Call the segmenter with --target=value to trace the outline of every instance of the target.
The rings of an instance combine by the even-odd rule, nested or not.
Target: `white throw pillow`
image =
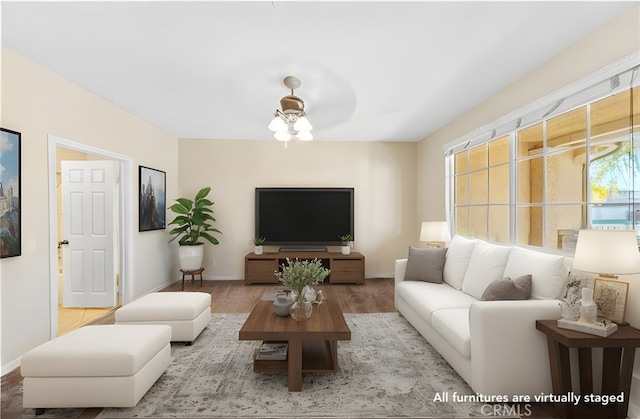
[[[564,257],[530,250],[521,248],[514,248],[511,253],[507,262],[504,275],[514,278],[523,275],[532,274],[532,282],[531,299],[554,299],[559,297],[562,291],[568,276],[569,268],[563,263]]]
[[[479,300],[489,284],[496,280],[504,278],[505,267],[512,247],[495,245],[479,240],[475,244],[472,254],[464,279],[462,287],[462,291],[471,296]]]
[[[462,289],[463,282],[472,254],[476,241],[457,235],[455,235],[452,239],[448,248],[447,251],[443,274],[445,282],[454,288],[458,290]]]

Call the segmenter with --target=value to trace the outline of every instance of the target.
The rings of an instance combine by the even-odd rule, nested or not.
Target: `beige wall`
[[[167,172],[168,199],[174,199],[177,189],[177,164],[178,140],[171,135],[62,78],[20,55],[2,48],[2,105],[1,126],[22,133],[22,255],[0,261],[1,287],[1,361],[3,373],[16,364],[18,358],[27,350],[49,339],[51,318],[51,291],[57,296],[57,290],[53,291],[50,280],[49,193],[47,136],[52,135],[71,141],[126,156],[134,160],[134,175],[131,186],[134,210],[137,215],[137,164],[153,167]],[[137,232],[137,216],[133,216],[132,232],[133,277],[129,287],[132,298],[167,284],[174,278],[170,278],[172,246],[168,245],[165,230],[141,233]],[[151,153],[160,149],[163,153]]]
[[[489,99],[423,140],[418,145],[418,200],[417,215],[419,219],[443,219],[445,212],[445,194],[443,146],[487,124],[561,88],[579,80],[635,52],[640,50],[640,5],[616,18],[591,35],[587,37]],[[640,275],[630,280],[629,301],[627,308],[627,321],[640,328]],[[632,417],[640,417],[640,363],[636,355],[630,413]]]
[[[415,182],[416,174],[415,143],[326,142],[319,140],[307,143],[291,144],[286,148],[278,141],[237,141],[180,139],[179,144],[179,188],[183,196],[192,198],[202,186],[211,186],[217,227],[223,232],[218,246],[205,245],[205,278],[218,279],[243,279],[245,255],[254,249],[250,241],[254,236],[254,187],[299,186],[355,187],[355,250],[366,255],[365,272],[368,277],[392,276],[394,260],[407,255],[407,245],[417,241]]]

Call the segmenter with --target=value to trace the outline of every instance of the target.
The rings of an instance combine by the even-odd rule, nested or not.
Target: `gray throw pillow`
[[[529,299],[531,295],[532,279],[532,275],[529,274],[523,275],[512,280],[508,277],[496,280],[489,284],[481,296],[482,301],[515,300],[525,300]]]
[[[419,248],[409,247],[407,266],[404,279],[408,280],[423,281],[435,283],[443,283],[443,273],[447,249],[445,248],[429,248],[425,249]]]

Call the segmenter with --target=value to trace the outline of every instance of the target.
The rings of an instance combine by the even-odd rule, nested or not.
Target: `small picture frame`
[[[142,166],[139,166],[139,232],[164,229],[166,229],[166,172]]]
[[[605,279],[601,278],[596,278],[594,282],[594,301],[597,307],[597,314],[598,318],[602,318],[617,323],[624,323],[628,290],[628,283],[622,281]]]

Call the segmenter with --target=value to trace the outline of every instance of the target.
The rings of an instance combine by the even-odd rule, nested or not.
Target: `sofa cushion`
[[[418,281],[402,281],[396,284],[395,292],[398,298],[405,302],[425,321],[431,325],[431,315],[438,310],[454,308],[468,308],[473,303],[478,300],[470,296],[455,289],[444,283],[440,284]]]
[[[443,283],[443,271],[447,249],[445,248],[430,248],[422,249],[409,247],[408,260],[404,280],[411,280],[424,281],[436,283]]]
[[[559,298],[562,292],[569,273],[569,269],[564,263],[564,257],[530,250],[521,248],[514,248],[509,256],[504,272],[504,276],[508,276],[513,278],[527,274],[532,274],[532,283],[531,298],[536,299],[554,299]]]
[[[458,290],[461,290],[463,282],[472,254],[476,241],[457,235],[455,235],[452,239],[448,248],[447,251],[443,274],[443,280],[451,286]]]
[[[468,360],[471,356],[470,341],[469,308],[460,308],[458,309],[445,309],[434,312],[432,316],[432,327],[458,352]]]
[[[511,247],[495,245],[479,240],[475,244],[472,254],[464,279],[462,287],[462,291],[480,300],[484,291],[491,282],[503,278],[506,264],[511,251]]]
[[[530,275],[523,275],[513,280],[508,277],[494,281],[483,292],[481,300],[486,301],[515,300],[526,300],[530,298],[531,292],[531,288],[532,276]]]

